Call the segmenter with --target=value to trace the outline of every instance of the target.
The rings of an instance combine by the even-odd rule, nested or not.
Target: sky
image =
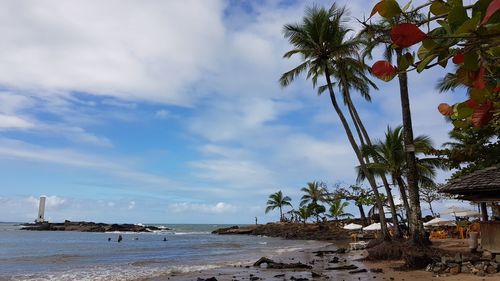
[[[283,24],[301,21],[305,7],[315,4],[329,7],[333,1],[266,1],[208,0],[156,1],[108,0],[52,1],[0,0],[0,7],[0,203],[0,221],[32,221],[36,218],[39,195],[47,195],[46,218],[52,221],[73,220],[142,223],[253,223],[256,216],[261,223],[278,219],[277,212],[263,214],[268,195],[279,190],[293,198],[292,204],[298,205],[301,187],[314,180],[347,186],[355,182],[356,159],[327,95],[318,96],[309,81],[302,77],[285,89],[280,88],[278,81],[281,74],[299,63],[299,58],[286,60],[281,57],[290,47],[282,34]],[[410,73],[410,95],[415,135],[424,134],[430,135],[438,148],[446,139],[451,127],[436,110],[440,102],[454,103],[465,96],[460,92],[440,94],[435,89],[436,80],[444,74],[443,69],[434,69],[420,74]],[[380,91],[372,91],[372,103],[364,102],[353,92],[354,100],[373,139],[382,137],[386,127],[401,125],[401,115],[397,79],[387,83],[376,81]],[[356,20],[367,16],[376,1],[336,1],[349,9],[353,30],[359,29]],[[441,171],[437,182],[444,182],[451,173]],[[447,202],[435,207],[441,210],[454,202]]]

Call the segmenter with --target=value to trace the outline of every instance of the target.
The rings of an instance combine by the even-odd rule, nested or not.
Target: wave
[[[95,266],[84,269],[55,272],[45,273],[25,274],[13,276],[8,280],[23,281],[47,281],[56,280],[60,281],[81,280],[91,280],[100,281],[109,280],[109,281],[146,279],[177,274],[208,270],[222,267],[226,264],[214,264],[192,265],[172,266],[168,268],[161,262],[149,261],[151,262],[137,263],[125,266]],[[156,266],[148,266],[148,265],[158,264]]]

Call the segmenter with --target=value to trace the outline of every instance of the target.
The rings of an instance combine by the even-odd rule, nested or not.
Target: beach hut
[[[454,196],[458,199],[471,201],[480,204],[481,210],[481,218],[480,227],[482,248],[493,253],[500,253],[500,207],[497,202],[500,202],[500,165],[495,165],[452,180],[440,189],[440,192],[449,194]],[[487,209],[488,205],[491,207],[493,216],[489,220]],[[457,215],[464,211],[459,211],[454,213]]]

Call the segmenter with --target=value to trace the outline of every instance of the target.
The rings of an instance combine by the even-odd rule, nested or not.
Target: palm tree
[[[375,145],[363,147],[363,154],[376,160],[376,162],[367,165],[369,170],[374,174],[383,175],[387,174],[392,177],[392,181],[398,185],[406,213],[407,219],[410,220],[410,215],[411,211],[407,193],[407,185],[404,179],[408,172],[408,168],[407,159],[405,155],[402,127],[399,126],[394,129],[388,127],[386,132],[384,141],[378,141]],[[432,182],[436,172],[436,168],[440,168],[443,166],[437,158],[420,158],[417,164],[418,174],[418,180],[422,183],[430,184]],[[432,147],[432,143],[429,137],[424,135],[420,135],[415,138],[415,149],[416,153],[422,153],[428,151]],[[359,178],[365,177],[360,169]]]
[[[354,138],[352,132],[343,112],[338,103],[333,87],[331,76],[335,71],[335,66],[336,62],[349,57],[356,57],[359,49],[360,43],[358,39],[347,38],[347,34],[352,31],[344,26],[344,21],[345,8],[338,9],[335,4],[328,10],[314,6],[306,9],[306,15],[301,23],[295,24],[288,24],[284,26],[284,35],[295,48],[285,54],[283,58],[289,58],[295,55],[301,55],[303,62],[296,67],[282,75],[280,79],[280,83],[282,87],[286,87],[291,83],[302,73],[307,73],[307,79],[311,79],[314,87],[316,87],[319,77],[324,76],[332,105],[341,121],[349,141],[354,151],[362,169],[365,170],[366,175],[377,201],[377,205],[381,211],[380,214],[380,219],[382,223],[382,230],[384,239],[391,240],[386,227],[386,222],[382,204],[379,195],[376,183],[374,178],[367,169],[359,147]]]
[[[302,220],[305,225],[307,220],[311,215],[309,208],[306,207],[308,206],[303,206],[296,210],[295,213],[301,220],[302,218]]]
[[[270,195],[268,200],[267,202],[267,206],[265,210],[265,214],[272,210],[279,208],[280,214],[280,221],[283,221],[283,215],[282,208],[285,206],[292,206],[291,202],[291,198],[288,196],[283,196],[283,194],[281,190],[277,192]]]
[[[410,197],[411,208],[410,217],[408,217],[412,241],[416,244],[422,245],[428,243],[423,226],[419,194],[417,165],[414,146],[414,141],[412,124],[410,106],[408,86],[408,77],[406,71],[400,71],[398,75],[402,113],[404,136],[404,141],[405,153],[408,169],[407,177],[409,197]],[[384,21],[371,27],[366,28],[361,32],[359,37],[364,37],[366,43],[368,43],[365,49],[365,54],[371,57],[371,52],[378,44],[385,44],[386,48],[385,53],[388,60],[392,59],[392,51],[395,51],[398,62],[403,58],[403,48],[393,48],[390,43],[389,33],[384,31],[395,21],[408,20],[407,18],[403,19],[396,18]],[[415,19],[420,17],[420,15],[414,14]]]
[[[308,182],[306,187],[301,188],[301,191],[305,193],[301,198],[300,206],[303,206],[312,203],[325,202],[325,196],[327,193],[325,186],[322,183],[315,181],[311,182]]]
[[[352,217],[353,215],[345,212],[345,208],[350,204],[346,201],[342,201],[342,199],[338,198],[337,199],[330,201],[329,204],[330,205],[329,212],[330,213],[326,215],[336,220],[340,218],[348,217]]]

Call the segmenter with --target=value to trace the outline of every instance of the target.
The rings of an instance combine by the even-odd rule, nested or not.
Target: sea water
[[[210,231],[229,225],[162,225],[171,229],[149,233],[100,233],[78,232],[38,231],[21,230],[19,225],[8,223],[0,223],[0,280],[131,280],[235,265],[246,264],[262,256],[271,256],[286,251],[317,247],[319,242],[290,240],[258,236],[234,235],[213,235]],[[122,235],[124,241],[117,243],[118,235]]]

